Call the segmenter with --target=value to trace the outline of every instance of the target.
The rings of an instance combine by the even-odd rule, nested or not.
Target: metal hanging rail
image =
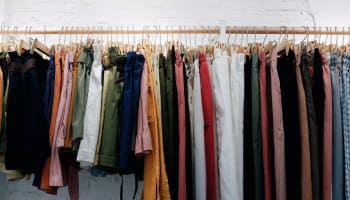
[[[31,30],[31,27],[26,27],[25,30],[19,30],[18,27],[11,28],[9,27],[1,27],[0,34],[11,35],[77,35],[112,34],[183,34],[220,34],[220,26],[202,26],[200,27],[180,26],[176,29],[172,27],[172,28],[161,29],[160,27],[155,27],[148,26],[141,29],[135,30],[133,26],[119,26],[117,27],[91,27],[64,27],[60,30],[46,30],[46,28],[43,30]],[[259,34],[272,35],[276,34],[305,35],[350,35],[350,27],[288,27],[284,26],[278,27],[266,27],[244,26],[226,26],[225,33],[228,34]]]

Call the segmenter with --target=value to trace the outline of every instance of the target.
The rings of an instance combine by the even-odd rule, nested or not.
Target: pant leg
[[[343,138],[341,109],[340,96],[340,92],[339,73],[341,69],[341,61],[337,56],[336,54],[332,54],[330,60],[331,79],[332,93],[333,100],[332,103],[333,115],[332,119],[333,125],[333,135],[332,142],[333,140],[332,151],[333,152],[332,159],[333,157],[332,164],[333,162],[332,171],[333,169],[332,176],[332,200],[340,200],[344,199],[344,150],[343,152],[344,147]],[[339,62],[339,68],[337,67]]]
[[[344,138],[344,143],[345,165],[345,199],[350,199],[350,153],[349,155],[350,149],[350,142],[349,144],[350,132],[350,98],[349,96],[350,92],[350,56],[346,55],[342,57],[341,80],[341,101],[342,119],[342,123]]]

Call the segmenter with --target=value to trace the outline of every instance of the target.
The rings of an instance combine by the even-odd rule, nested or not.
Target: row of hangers
[[[294,34],[292,39],[287,38],[289,37],[287,28],[282,26],[280,29],[280,35],[279,39],[265,43],[268,35],[267,30],[262,44],[256,41],[256,32],[254,35],[254,42],[248,44],[248,28],[246,35],[246,45],[243,44],[243,40],[244,32],[240,33],[236,32],[234,33],[235,37],[233,44],[230,43],[231,34],[228,34],[227,42],[219,41],[211,38],[212,34],[208,34],[208,38],[205,38],[204,33],[201,39],[202,43],[198,45],[196,43],[197,41],[196,34],[194,34],[194,46],[192,46],[191,34],[178,34],[177,40],[173,39],[175,34],[171,33],[171,40],[169,40],[169,33],[166,37],[166,44],[162,43],[162,39],[161,34],[155,34],[151,35],[147,34],[148,28],[146,27],[142,33],[141,40],[137,41],[134,33],[132,41],[130,39],[130,34],[127,35],[127,41],[125,41],[123,36],[121,41],[113,41],[112,37],[112,33],[106,35],[106,40],[104,43],[102,34],[94,34],[94,28],[87,37],[86,42],[83,42],[82,34],[79,42],[78,40],[78,36],[75,37],[75,42],[72,42],[71,35],[70,36],[69,44],[66,44],[66,33],[64,36],[64,43],[61,45],[61,34],[58,35],[58,44],[54,45],[49,48],[46,45],[46,35],[44,34],[44,42],[39,41],[37,38],[18,39],[0,42],[0,51],[16,51],[20,56],[23,51],[27,50],[31,53],[35,52],[47,59],[49,55],[53,53],[53,51],[60,51],[63,49],[71,51],[75,51],[83,46],[92,47],[93,43],[98,43],[103,46],[102,50],[105,51],[110,47],[115,46],[121,48],[121,53],[125,53],[128,51],[137,51],[146,44],[148,44],[152,52],[166,52],[166,50],[174,46],[183,52],[187,50],[193,52],[198,55],[198,53],[213,54],[214,48],[218,48],[231,52],[249,54],[256,52],[265,51],[268,55],[274,49],[281,53],[284,50],[287,54],[290,49],[297,49],[305,47],[310,51],[316,47],[325,52],[343,54],[343,53],[350,54],[350,44],[344,45],[344,36],[343,34],[342,45],[338,45],[338,33],[336,37],[336,44],[332,44],[333,41],[332,34],[330,34],[330,44],[327,45],[328,33],[324,42],[321,42],[321,30],[317,41],[315,33],[313,40],[309,41],[308,27],[305,27],[305,38],[298,44],[296,44]],[[26,34],[31,35],[31,27],[26,27]],[[1,26],[1,33],[6,35],[5,27]],[[237,37],[241,33],[241,39],[240,43],[236,41]],[[19,27],[14,27],[15,32]],[[60,31],[64,32],[64,26]],[[205,44],[204,44],[205,40],[209,41]],[[69,30],[67,26],[65,30]]]

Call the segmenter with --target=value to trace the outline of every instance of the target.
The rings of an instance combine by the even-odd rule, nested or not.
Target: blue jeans
[[[333,118],[332,116],[333,122],[333,135],[332,142],[333,140],[332,159],[333,164],[332,173],[332,200],[340,200],[344,199],[344,154],[343,147],[344,149],[343,139],[341,111],[340,100],[340,91],[339,74],[339,70],[338,65],[341,66],[341,60],[337,61],[337,54],[332,54],[330,58],[331,82],[333,100],[332,98],[333,107],[332,105],[333,113]]]
[[[341,75],[341,103],[342,121],[342,125],[344,137],[344,141],[345,171],[345,199],[349,200],[350,198],[350,57],[349,55],[345,55],[342,60]]]
[[[140,91],[140,87],[142,71],[145,60],[144,56],[141,54],[136,54],[136,52],[127,52],[127,59],[126,63],[124,67],[124,85],[122,95],[122,115],[121,120],[120,143],[120,169],[122,172],[129,168],[129,157],[131,153],[133,136],[136,130],[137,122],[137,116],[138,106]]]

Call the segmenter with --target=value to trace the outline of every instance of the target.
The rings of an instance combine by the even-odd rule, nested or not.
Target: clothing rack
[[[137,29],[133,26],[128,26],[104,27],[100,26],[86,27],[76,27],[70,26],[62,27],[61,30],[56,29],[46,30],[46,27],[42,30],[38,29],[32,30],[30,25],[25,28],[25,30],[19,30],[17,26],[12,28],[4,26],[0,29],[0,34],[7,35],[69,35],[110,34],[220,34],[220,26],[200,26],[196,27],[190,26],[179,26],[178,28],[174,28],[174,26],[166,26],[166,28],[162,28],[159,26],[146,26],[141,29]],[[277,34],[284,35],[350,35],[350,27],[306,27],[308,26],[300,27],[286,27],[288,26],[273,27],[237,26],[225,26],[225,34],[256,34],[275,35]]]

